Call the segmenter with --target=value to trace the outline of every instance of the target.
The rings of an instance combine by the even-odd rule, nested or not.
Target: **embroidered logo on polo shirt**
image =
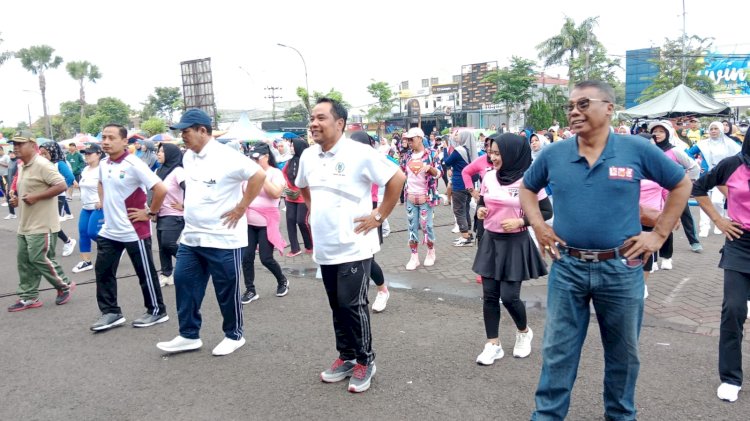
[[[124,170],[121,170],[119,173],[119,177],[120,179],[124,179],[125,178],[125,174],[126,174]]]
[[[210,185],[215,185],[216,183],[217,182],[213,179],[211,179],[207,181],[204,181],[205,184]]]
[[[520,191],[520,189],[516,187],[509,187],[511,188],[507,188],[508,193],[510,197],[519,197]]]
[[[338,162],[335,167],[336,174],[339,175],[344,175],[342,174],[345,168],[345,166],[343,162]]]
[[[633,169],[628,167],[620,167],[611,166],[609,169],[609,179],[633,180]]]

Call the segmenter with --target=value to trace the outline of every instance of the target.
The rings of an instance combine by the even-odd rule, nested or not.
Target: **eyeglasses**
[[[592,98],[582,98],[577,101],[568,103],[563,106],[564,110],[568,113],[571,113],[576,107],[580,111],[584,111],[588,109],[592,101],[597,102],[611,103],[610,101]]]

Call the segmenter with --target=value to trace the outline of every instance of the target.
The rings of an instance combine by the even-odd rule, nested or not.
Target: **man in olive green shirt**
[[[24,164],[19,167],[16,190],[10,192],[10,206],[18,207],[20,215],[17,237],[18,246],[17,259],[18,271],[20,280],[18,290],[19,300],[8,308],[9,312],[14,312],[42,306],[39,296],[39,286],[42,276],[57,289],[56,305],[67,304],[75,284],[70,282],[55,258],[55,249],[57,236],[60,226],[57,205],[57,195],[66,190],[66,182],[54,165],[38,154],[36,140],[31,133],[25,131],[12,138],[14,149]]]

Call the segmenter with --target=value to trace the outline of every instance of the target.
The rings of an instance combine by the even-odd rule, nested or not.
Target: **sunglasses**
[[[575,108],[582,112],[588,109],[592,101],[596,102],[611,103],[610,101],[592,98],[582,98],[577,101],[568,103],[563,106],[564,110],[568,113],[572,113]]]

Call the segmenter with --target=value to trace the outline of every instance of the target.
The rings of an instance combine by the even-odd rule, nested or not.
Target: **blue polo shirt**
[[[621,246],[625,240],[641,232],[639,212],[640,180],[645,179],[653,180],[670,191],[685,177],[685,171],[658,148],[640,136],[610,134],[606,145],[597,161],[590,167],[585,157],[579,155],[577,136],[546,146],[524,175],[523,184],[530,190],[536,192],[549,185],[554,193],[553,207],[555,216],[554,229],[557,235],[571,247],[585,249],[611,249]]]

